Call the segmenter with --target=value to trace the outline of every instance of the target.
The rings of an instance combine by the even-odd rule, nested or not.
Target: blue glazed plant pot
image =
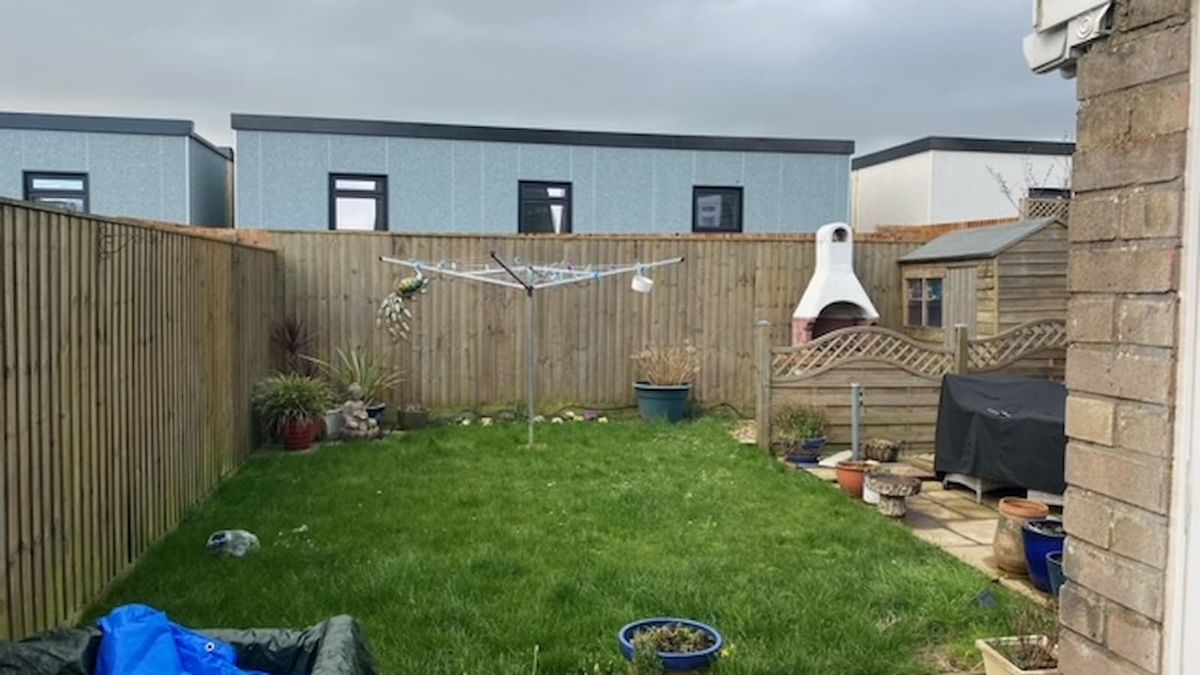
[[[1036,588],[1047,593],[1051,592],[1051,585],[1047,563],[1047,555],[1051,553],[1062,553],[1065,537],[1061,521],[1053,519],[1039,519],[1026,522],[1022,527],[1022,535],[1029,578]]]
[[[803,450],[813,452],[817,452],[821,450],[826,446],[827,438],[823,436],[804,439],[802,445]]]
[[[1062,551],[1048,553],[1046,556],[1046,561],[1050,586],[1052,594],[1057,598],[1060,594],[1061,588],[1065,582],[1065,576],[1062,563]]]
[[[634,621],[621,628],[618,634],[620,648],[625,658],[632,661],[634,657],[633,639],[636,633],[643,629],[666,625],[683,625],[707,633],[713,640],[713,645],[703,651],[686,653],[658,652],[666,673],[704,670],[711,666],[719,657],[724,645],[723,636],[713,627],[693,620],[669,617],[657,617]]]
[[[640,413],[646,421],[665,420],[671,423],[677,423],[683,419],[691,388],[691,384],[681,385],[656,385],[640,382],[634,383]]]
[[[383,418],[386,407],[386,404],[376,404],[367,407],[367,414],[379,424],[381,429],[383,425]]]

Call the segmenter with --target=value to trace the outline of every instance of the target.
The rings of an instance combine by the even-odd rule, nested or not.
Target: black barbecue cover
[[[1064,469],[1065,446],[1064,419],[1067,392],[1063,385],[1049,381],[1008,375],[946,375],[943,381],[936,432],[935,470],[938,474],[959,473],[1011,486],[1058,494],[1065,490]]]
[[[304,630],[278,629],[200,629],[202,633],[232,645],[237,650],[239,668],[281,675],[379,675],[378,670],[360,625],[350,616],[338,616]],[[89,675],[93,672],[102,632],[94,628],[72,629],[60,628],[17,642],[0,642],[0,675]]]

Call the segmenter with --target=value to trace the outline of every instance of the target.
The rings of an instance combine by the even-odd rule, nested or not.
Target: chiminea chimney
[[[816,266],[812,277],[793,315],[793,345],[806,343],[834,330],[851,326],[875,324],[879,315],[856,275],[853,266],[853,232],[846,223],[831,223],[820,228],[816,235]]]

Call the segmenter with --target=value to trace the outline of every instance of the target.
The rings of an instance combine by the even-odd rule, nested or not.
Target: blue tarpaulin
[[[98,622],[103,634],[94,675],[266,675],[260,672],[238,669],[236,652],[232,646],[184,628],[169,621],[165,613],[144,605],[133,604],[118,607]]]

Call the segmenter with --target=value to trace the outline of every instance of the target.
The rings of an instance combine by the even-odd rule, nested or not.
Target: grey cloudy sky
[[[604,130],[851,138],[863,152],[929,134],[1021,137],[1057,140],[1074,135],[1074,83],[1056,75],[1034,76],[1024,64],[1019,41],[1031,29],[1029,0],[441,0],[425,2],[394,0],[8,0],[0,24],[0,109],[189,118],[214,142],[232,143],[228,113],[242,112]]]

